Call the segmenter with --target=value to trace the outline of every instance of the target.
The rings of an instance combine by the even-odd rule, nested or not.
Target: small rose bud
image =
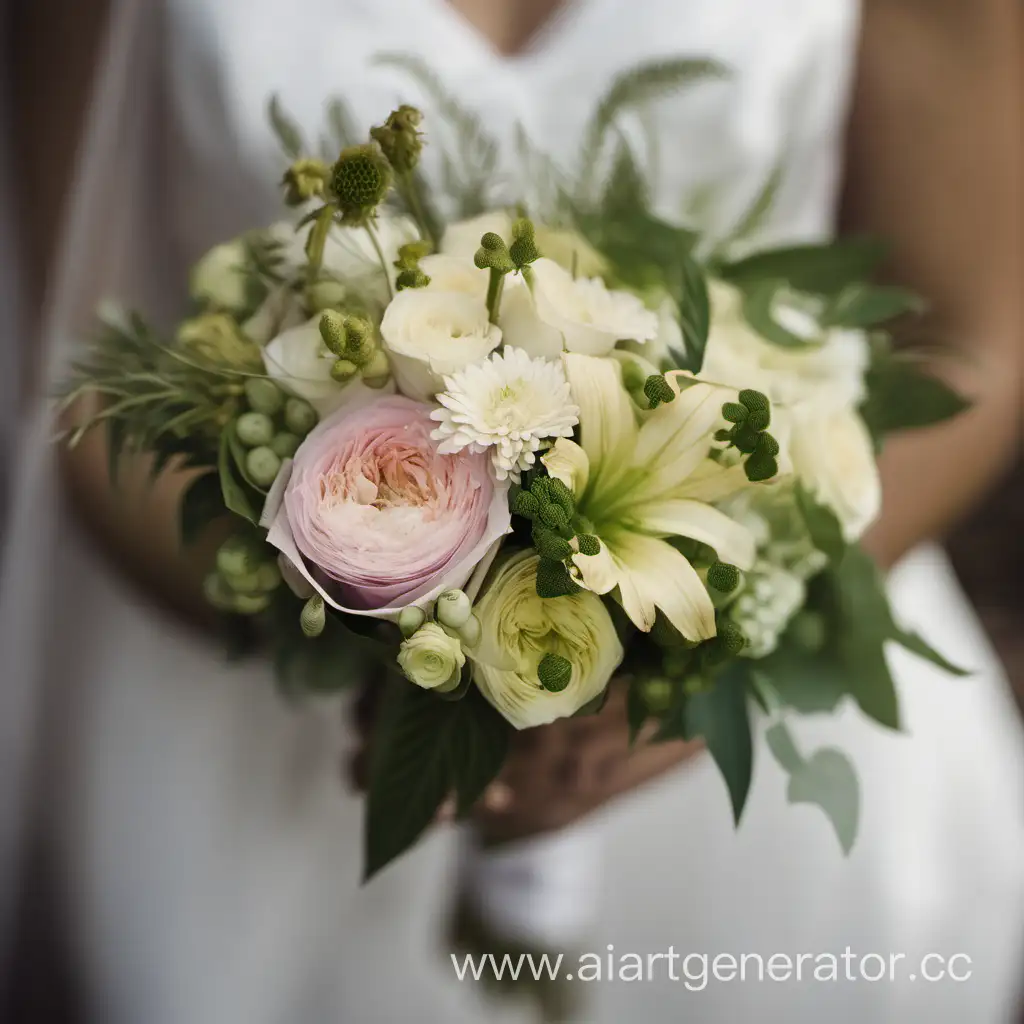
[[[461,590],[450,590],[442,593],[437,600],[435,610],[436,617],[441,624],[458,630],[468,621],[472,613],[472,603],[468,596]]]
[[[426,620],[426,614],[420,607],[413,605],[402,609],[398,618],[398,624],[403,636],[407,638],[411,636],[423,625]]]

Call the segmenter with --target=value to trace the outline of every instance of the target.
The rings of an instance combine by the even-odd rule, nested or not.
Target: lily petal
[[[573,563],[579,568],[582,578],[582,583],[585,588],[597,594],[607,594],[619,584],[619,568],[606,544],[602,542],[598,554],[593,556],[576,553],[573,557]]]
[[[622,533],[616,536],[612,553],[620,572],[620,599],[624,609],[637,627],[648,632],[654,625],[655,609],[660,609],[674,626],[688,639],[698,641],[709,639],[716,634],[714,608],[706,587],[688,560],[665,541],[636,534]]]
[[[582,495],[586,488],[589,477],[590,465],[587,453],[575,442],[566,438],[558,438],[554,445],[541,459],[551,476],[561,481],[577,496]]]
[[[648,504],[637,510],[641,527],[646,533],[692,538],[715,549],[720,560],[737,565],[740,569],[749,569],[754,562],[756,546],[755,538],[747,528],[712,506],[700,501],[689,499],[669,499]]]
[[[716,502],[731,496],[741,490],[750,486],[742,463],[726,467],[707,458],[673,493],[673,497],[682,497],[707,502]]]
[[[607,473],[626,468],[630,462],[635,462],[633,455],[637,437],[637,426],[632,404],[621,382],[621,372],[618,364],[612,360],[564,352],[563,357],[566,374],[574,400],[579,407],[580,443],[589,460],[591,473],[607,477]]]

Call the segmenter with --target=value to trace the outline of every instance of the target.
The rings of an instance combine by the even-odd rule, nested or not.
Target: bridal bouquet
[[[96,392],[104,399],[68,440],[101,423],[108,431],[113,466],[129,450],[195,473],[180,508],[185,542],[227,514],[233,526],[205,583],[208,601],[273,655],[286,687],[324,693],[364,680],[387,689],[374,739],[365,866],[369,876],[414,843],[450,795],[466,813],[500,770],[512,732],[599,711],[611,685],[628,686],[629,729],[645,741],[702,737],[724,777],[738,821],[752,776],[754,728],[767,727],[770,749],[790,775],[790,799],[822,805],[848,850],[859,814],[856,775],[839,750],[799,751],[785,725],[790,714],[832,711],[847,697],[885,726],[899,727],[897,698],[883,652],[890,641],[956,671],[893,619],[879,575],[856,542],[880,509],[876,455],[887,432],[934,422],[959,411],[962,401],[893,346],[884,324],[919,307],[914,295],[867,283],[881,251],[864,240],[759,252],[738,257],[651,212],[638,162],[613,126],[636,95],[718,71],[693,61],[644,68],[616,82],[588,128],[583,175],[556,178],[552,200],[486,201],[496,153],[478,121],[456,111],[457,131],[478,155],[444,161],[472,218],[442,216],[444,194],[424,186],[420,111],[407,105],[329,158],[310,155],[286,114],[272,104],[272,119],[291,161],[282,181],[288,219],[213,248],[191,273],[192,315],[166,338],[135,315],[108,307],[96,342],[74,370],[64,400]],[[771,182],[745,219],[748,234],[770,204]]]

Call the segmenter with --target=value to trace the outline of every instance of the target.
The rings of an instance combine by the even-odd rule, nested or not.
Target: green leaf
[[[729,791],[735,822],[739,823],[749,791],[753,764],[753,748],[748,710],[746,667],[732,666],[719,675],[710,689],[690,696],[686,704],[686,719],[688,738],[703,737],[711,754],[722,773]]]
[[[247,451],[239,440],[233,422],[226,429],[231,457],[238,474],[248,487],[262,496],[266,496],[267,490],[259,486],[252,480],[246,468],[246,459]]]
[[[702,268],[688,254],[680,253],[678,259],[681,281],[677,300],[681,327],[685,343],[685,350],[680,361],[680,368],[696,373],[702,368],[710,327],[710,305],[706,279]]]
[[[391,682],[375,738],[369,795],[367,799],[364,879],[369,879],[415,843],[431,823],[440,804],[452,793],[456,793],[461,813],[467,811],[499,771],[506,755],[511,728],[474,687],[460,702],[445,702],[401,678]]]
[[[745,319],[762,337],[780,347],[794,349],[806,349],[817,345],[817,341],[809,341],[794,334],[783,327],[775,317],[774,309],[779,291],[788,288],[787,283],[780,279],[772,279],[763,281],[751,282],[744,285],[743,310]]]
[[[874,241],[865,239],[848,239],[825,245],[808,245],[782,249],[769,250],[723,266],[720,271],[722,277],[738,286],[772,279],[783,281],[792,289],[826,295],[837,295],[848,285],[862,282],[872,274],[884,255],[885,247]]]
[[[773,691],[782,704],[802,714],[833,713],[847,692],[847,680],[843,665],[829,648],[816,653],[803,650],[787,640],[785,634],[775,652],[756,662],[759,672],[770,681]]]
[[[837,561],[843,557],[847,546],[842,526],[834,512],[826,506],[818,502],[802,483],[798,483],[796,489],[797,505],[805,523],[814,546],[828,557],[830,561]]]
[[[971,676],[971,672],[951,662],[929,644],[917,632],[905,630],[893,623],[892,639],[910,652],[940,668],[952,675],[959,677]]]
[[[768,729],[766,736],[769,747],[779,763],[790,776],[787,795],[791,804],[812,804],[822,809],[831,822],[844,854],[849,855],[855,841],[859,823],[860,809],[859,783],[855,770],[847,757],[835,748],[821,748],[806,759],[800,755],[787,728],[781,722]]]
[[[834,326],[852,328],[866,328],[878,325],[910,313],[921,313],[925,306],[920,297],[911,291],[896,287],[885,287],[862,283],[847,286],[838,296],[827,311],[823,320],[823,326]]]
[[[237,480],[234,474],[231,452],[231,439],[233,428],[229,425],[222,431],[218,463],[218,470],[224,507],[254,524],[259,522],[259,515],[245,486]]]
[[[773,209],[778,192],[785,174],[785,159],[781,158],[774,166],[764,185],[727,240],[726,246],[754,237],[763,229]]]
[[[861,408],[861,412],[874,437],[882,437],[893,431],[921,428],[950,419],[969,408],[971,403],[960,395],[944,382],[921,369],[918,363],[910,359],[893,356],[876,361],[868,371],[867,380],[868,398]]]
[[[630,682],[627,697],[627,719],[629,730],[629,740],[631,747],[635,742],[638,735],[649,716],[649,711],[643,697],[641,680],[637,677],[633,677]]]
[[[302,156],[304,151],[304,144],[301,132],[294,120],[285,112],[279,98],[276,94],[270,97],[268,105],[268,117],[272,128],[282,150],[289,159],[296,160]]]
[[[224,513],[224,506],[219,475],[211,470],[195,478],[184,493],[179,509],[179,528],[182,545],[188,545],[194,543],[208,525]]]

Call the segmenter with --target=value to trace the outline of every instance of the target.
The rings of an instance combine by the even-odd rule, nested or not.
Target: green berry
[[[284,396],[280,389],[270,380],[263,378],[251,378],[245,382],[245,395],[249,406],[253,411],[269,416],[274,416],[282,407],[284,403]]]
[[[287,430],[301,437],[305,436],[316,425],[318,418],[317,413],[309,403],[299,398],[289,398],[285,405],[284,420]]]
[[[516,515],[532,520],[539,512],[540,508],[540,504],[534,494],[529,491],[523,490],[518,493],[512,501],[511,510]]]
[[[251,480],[257,487],[268,488],[272,485],[281,467],[281,459],[270,447],[264,445],[252,449],[246,456],[246,471]]]
[[[741,578],[739,570],[735,565],[718,561],[712,564],[707,573],[707,582],[710,587],[722,594],[728,594],[735,590],[739,584]]]
[[[569,660],[557,654],[548,653],[543,656],[538,665],[537,673],[540,684],[545,690],[555,693],[563,691],[569,684],[572,678],[572,666]]]
[[[269,596],[262,594],[236,594],[234,598],[232,610],[239,614],[248,615],[254,615],[263,611],[269,606],[270,600]]]
[[[288,432],[280,432],[271,440],[270,447],[273,452],[282,460],[293,456],[301,443],[301,439],[295,434]]]
[[[275,433],[273,422],[268,414],[260,412],[250,411],[241,415],[236,422],[236,433],[242,444],[249,448],[254,448],[269,444]]]
[[[238,537],[232,537],[223,543],[218,550],[216,557],[216,563],[219,573],[226,578],[240,577],[255,571],[259,563],[259,558],[253,546]]]
[[[269,561],[260,565],[256,573],[257,581],[257,589],[261,592],[267,593],[276,589],[282,583],[282,576],[276,561]]]

